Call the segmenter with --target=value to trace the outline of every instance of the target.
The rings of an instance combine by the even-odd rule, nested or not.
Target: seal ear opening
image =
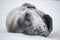
[[[45,14],[43,18],[45,19],[45,24],[46,22],[49,33],[51,32],[53,28],[51,27],[53,26],[52,22],[52,18],[48,15],[46,13],[46,16]]]

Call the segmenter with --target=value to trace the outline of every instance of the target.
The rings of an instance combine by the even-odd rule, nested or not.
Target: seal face
[[[18,30],[19,29],[23,29],[24,30],[28,27],[32,26],[32,22],[30,18],[30,15],[27,13],[26,13],[24,18],[22,22],[20,18],[18,18],[17,25]]]
[[[14,32],[27,34],[32,35],[36,35],[45,36],[45,37],[49,35],[49,34],[52,30],[52,20],[50,16],[45,14],[37,9],[36,8],[36,7],[30,4],[26,3],[27,4],[21,5],[23,6],[15,9],[14,9],[8,14],[6,24],[7,28],[9,32]],[[48,21],[48,19],[49,19],[49,20]]]

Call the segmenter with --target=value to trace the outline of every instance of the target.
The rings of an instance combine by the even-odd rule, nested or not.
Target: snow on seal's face
[[[22,7],[14,9],[15,10],[11,10],[13,11],[9,13],[7,17],[7,24],[6,22],[9,33],[10,32],[16,32],[29,34],[42,35],[47,35],[48,34],[48,30],[47,26],[44,21],[42,17],[39,15],[37,15],[39,14],[35,12],[36,9],[32,6],[31,8],[27,8],[26,6],[22,6]],[[32,8],[33,7],[33,10]]]

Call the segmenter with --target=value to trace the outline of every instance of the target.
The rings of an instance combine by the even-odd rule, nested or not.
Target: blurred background
[[[6,29],[6,17],[11,10],[14,9],[14,8],[19,7],[23,4],[25,3],[29,3],[35,5],[37,9],[39,9],[45,13],[50,15],[52,18],[53,19],[53,30],[51,33],[47,38],[44,38],[44,39],[40,37],[34,36],[34,39],[33,39],[33,37],[30,38],[30,37],[27,39],[26,37],[26,40],[30,39],[30,40],[34,40],[35,39],[36,40],[36,38],[39,38],[39,40],[41,39],[43,39],[43,40],[45,39],[48,40],[49,39],[49,40],[59,40],[60,39],[60,1],[57,1],[57,0],[0,0],[0,34],[1,36],[0,37],[1,40],[8,40],[8,38],[10,38],[11,39],[11,35],[13,37],[13,39],[15,39],[17,34],[15,34],[13,33],[13,34],[11,34],[7,32],[7,29]],[[20,39],[19,37],[21,37],[22,36],[23,38],[25,38],[24,36],[21,35],[21,34],[18,34],[18,36],[16,40],[18,39]],[[25,40],[25,39],[21,39],[21,40]],[[7,37],[4,37],[7,36]],[[8,35],[10,35],[8,36]],[[7,37],[9,37],[7,38]],[[14,35],[14,36],[13,36]],[[19,35],[20,35],[20,36]],[[4,38],[5,38],[5,39]]]

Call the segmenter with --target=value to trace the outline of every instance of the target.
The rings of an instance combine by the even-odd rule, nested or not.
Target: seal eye
[[[36,8],[31,6],[27,6],[27,8],[31,8],[36,9]]]
[[[22,25],[22,23],[20,19],[18,19],[17,23],[19,29]]]
[[[30,16],[27,12],[25,15],[25,20],[29,22],[30,22]]]

